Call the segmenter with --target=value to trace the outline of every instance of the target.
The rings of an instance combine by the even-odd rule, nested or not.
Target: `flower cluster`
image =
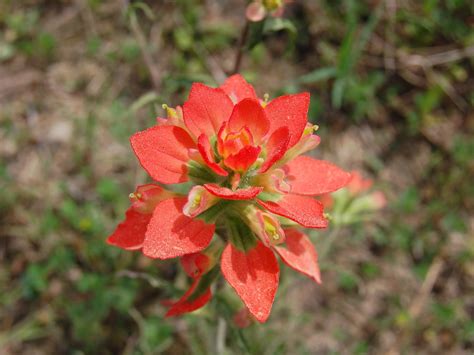
[[[269,13],[274,17],[281,17],[283,14],[285,5],[293,0],[254,0],[247,6],[246,11],[246,16],[249,21],[256,22],[262,21],[267,15]]]
[[[281,96],[270,101],[260,99],[241,75],[233,75],[218,88],[212,88],[199,83],[193,84],[188,99],[183,106],[173,109],[166,106],[168,118],[157,118],[157,125],[131,136],[131,145],[142,166],[156,183],[139,186],[130,196],[131,206],[127,211],[125,219],[108,239],[108,243],[127,250],[140,250],[147,257],[161,259],[180,257],[184,269],[193,281],[189,290],[177,301],[171,304],[167,315],[176,315],[195,310],[206,304],[211,299],[211,285],[221,272],[255,318],[262,323],[268,318],[279,283],[279,266],[276,255],[288,266],[320,283],[320,276],[316,252],[309,238],[299,230],[298,226],[309,228],[325,228],[329,224],[323,212],[323,204],[313,197],[338,190],[349,182],[351,175],[328,162],[300,155],[318,146],[320,139],[314,132],[317,127],[306,122],[310,100],[308,93]]]

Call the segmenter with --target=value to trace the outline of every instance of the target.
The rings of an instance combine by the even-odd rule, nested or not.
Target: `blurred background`
[[[215,353],[216,312],[230,322],[240,303],[222,310],[216,300],[195,314],[165,320],[162,300],[177,297],[188,285],[176,261],[158,262],[105,245],[105,240],[122,218],[135,185],[148,181],[129,147],[128,138],[132,133],[154,124],[156,115],[163,116],[162,103],[174,106],[185,101],[191,82],[200,81],[214,86],[223,81],[234,67],[245,20],[246,1],[230,0],[121,1],[117,0],[1,0],[0,7],[0,354],[205,354]],[[473,354],[474,348],[474,3],[470,0],[299,0],[287,5],[282,18],[272,18],[250,26],[249,36],[242,50],[241,73],[256,86],[259,96],[311,91],[310,120],[320,126],[321,145],[314,154],[374,180],[374,189],[383,193],[387,202],[383,210],[311,235],[320,251],[323,285],[317,285],[292,271],[284,269],[274,308],[268,323],[243,329],[229,327],[225,337],[225,353],[281,354]]]

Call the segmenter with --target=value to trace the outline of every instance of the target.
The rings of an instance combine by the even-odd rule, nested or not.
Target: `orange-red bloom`
[[[243,301],[251,314],[262,323],[268,318],[278,286],[279,278],[279,266],[276,255],[280,256],[285,264],[320,283],[320,276],[316,252],[308,237],[296,228],[297,224],[309,228],[325,228],[329,224],[323,213],[323,204],[313,197],[335,191],[348,184],[351,175],[328,162],[300,155],[318,145],[319,141],[307,119],[310,98],[308,93],[282,96],[268,102],[260,100],[252,87],[239,75],[233,75],[220,88],[212,88],[199,83],[193,84],[188,99],[183,106],[175,109],[167,107],[168,119],[159,118],[156,126],[131,136],[131,145],[142,166],[156,182],[163,184],[193,183],[187,195],[170,192],[158,184],[141,185],[131,197],[132,206],[127,210],[125,220],[107,240],[110,244],[129,250],[139,250],[148,257],[162,259],[180,257],[184,268],[193,281],[190,288],[181,299],[173,303],[167,315],[178,315],[202,307],[211,297],[210,286],[220,271]],[[215,237],[216,226],[225,233]]]

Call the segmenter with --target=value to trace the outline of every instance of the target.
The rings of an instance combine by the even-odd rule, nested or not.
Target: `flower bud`
[[[263,4],[268,10],[273,11],[278,9],[284,5],[283,0],[263,0]]]
[[[263,187],[265,192],[285,194],[290,192],[291,187],[286,180],[286,172],[282,169],[272,169],[266,173],[255,176],[254,185]]]
[[[248,224],[252,230],[267,247],[280,244],[285,241],[285,236],[284,232],[279,223],[277,219],[268,213],[264,212],[263,211],[252,206],[248,206],[245,212]]]
[[[263,4],[257,1],[254,1],[247,6],[246,11],[246,16],[249,21],[256,22],[262,21],[265,18],[266,14],[266,10]]]
[[[190,191],[188,195],[188,200],[183,209],[183,214],[189,217],[195,217],[208,209],[218,202],[219,198],[213,195],[206,190],[203,186],[198,185],[193,187]]]

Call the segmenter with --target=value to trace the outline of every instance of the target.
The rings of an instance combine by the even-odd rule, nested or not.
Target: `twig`
[[[43,79],[43,74],[39,71],[30,69],[17,73],[8,76],[6,72],[0,71],[0,76],[2,79],[0,82],[0,99],[4,96],[15,95],[34,84],[41,83]]]
[[[426,68],[444,64],[447,64],[467,58],[474,57],[474,45],[463,48],[459,48],[446,50],[442,50],[438,47],[421,48],[418,53],[414,53],[410,54],[403,50],[396,47],[385,39],[374,34],[371,39],[373,47],[377,52],[381,51],[385,52],[388,51],[395,54],[395,58],[397,62],[398,66],[413,67],[422,67]],[[422,52],[433,52],[430,54],[422,54]],[[381,61],[381,66],[385,65],[385,61]]]
[[[134,279],[142,279],[147,281],[151,286],[155,288],[161,287],[164,285],[163,284],[160,280],[155,278],[148,274],[140,272],[137,272],[129,270],[120,270],[122,271],[118,271],[115,275],[117,277],[126,277]]]
[[[387,12],[388,20],[388,24],[385,30],[385,38],[392,40],[395,26],[397,6],[397,0],[386,0],[385,7]],[[396,63],[394,51],[394,47],[386,40],[384,43],[383,53],[384,65],[386,69],[392,70],[396,69]]]
[[[474,57],[474,45],[464,48],[460,49],[456,49],[424,56],[425,55],[412,54],[414,55],[400,55],[400,58],[403,63],[409,66],[434,67],[433,66],[454,62],[465,58]]]
[[[85,0],[79,0],[78,2],[78,6],[80,10],[81,18],[82,16],[85,23],[85,28],[86,32],[90,32],[90,34],[97,37],[98,35],[97,27],[95,21],[94,22],[94,17],[92,12],[87,1]]]
[[[233,74],[238,73],[240,70],[243,55],[245,43],[246,43],[249,31],[250,25],[249,21],[247,19],[246,21],[242,31],[237,50],[234,66],[232,73]]]
[[[443,76],[439,75],[431,68],[424,68],[427,77],[429,81],[432,81],[441,87],[441,88],[459,109],[459,110],[463,112],[468,111],[469,105],[463,97],[459,95],[453,85],[447,80]]]
[[[222,317],[219,317],[217,326],[216,337],[216,354],[220,355],[224,354],[225,348],[225,342],[227,326],[226,320]]]
[[[439,276],[443,268],[444,264],[443,259],[438,255],[433,261],[428,271],[424,281],[417,296],[413,301],[409,308],[409,313],[412,319],[419,317],[422,311],[433,288],[435,283]]]
[[[433,261],[429,268],[424,281],[418,293],[409,307],[408,310],[409,315],[412,321],[417,319],[421,314],[427,302],[433,288],[444,266],[444,261],[439,254]],[[400,332],[385,355],[395,355],[400,353],[399,349],[409,334],[408,328],[403,328]]]

